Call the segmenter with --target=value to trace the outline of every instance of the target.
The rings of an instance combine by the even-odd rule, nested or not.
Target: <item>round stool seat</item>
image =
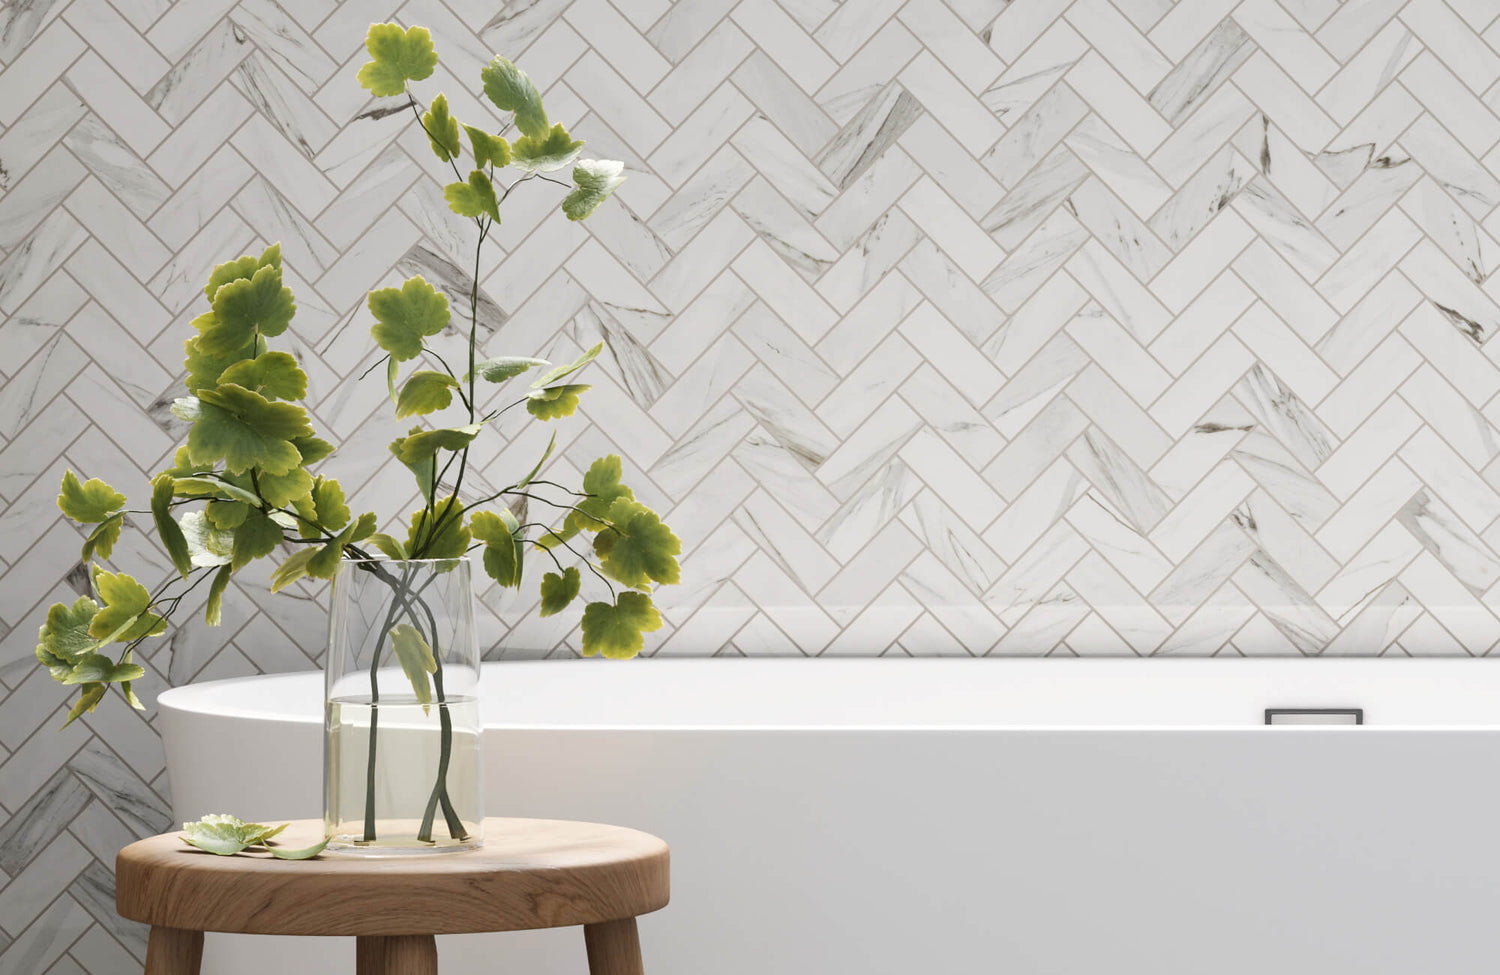
[[[484,822],[485,845],[477,850],[422,856],[371,857],[329,853],[312,860],[284,861],[264,855],[217,856],[189,847],[173,832],[133,843],[119,853],[116,866],[117,910],[124,917],[159,927],[183,930],[285,935],[344,935],[382,937],[507,931],[622,921],[663,908],[669,900],[669,854],[667,845],[654,836],[628,828],[570,821],[491,818]],[[278,844],[293,849],[317,842],[322,836],[323,822],[301,819],[276,838]]]

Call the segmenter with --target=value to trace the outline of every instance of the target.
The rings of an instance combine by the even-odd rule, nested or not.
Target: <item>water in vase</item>
[[[394,698],[387,695],[373,705],[368,698],[335,698],[328,702],[326,770],[326,824],[331,850],[383,854],[469,849],[480,845],[481,814],[477,807],[480,745],[477,699],[451,696],[443,703],[421,704],[412,697]],[[442,769],[444,720],[451,727],[445,777],[447,802],[433,802]],[[367,800],[373,785],[375,839],[367,839]],[[376,728],[373,773],[370,758],[371,724]],[[424,820],[430,816],[430,828],[424,832]]]

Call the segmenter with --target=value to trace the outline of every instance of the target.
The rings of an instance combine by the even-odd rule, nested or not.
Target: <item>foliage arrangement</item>
[[[414,426],[389,449],[416,478],[423,500],[399,534],[384,533],[374,512],[352,514],[338,480],[312,470],[335,449],[317,435],[302,405],[308,382],[294,355],[269,346],[293,321],[297,303],[283,281],[280,245],[216,266],[203,290],[210,309],[194,319],[186,349],[186,395],[171,410],[191,427],[171,466],[152,478],[149,514],[178,575],[153,592],[125,572],[108,572],[93,561],[109,559],[128,514],[126,498],[106,483],[65,473],[57,504],[66,516],[92,528],[82,548],[95,596],[52,606],[40,631],[36,656],[56,680],[82,691],[67,721],[96,708],[113,683],[134,708],[142,706],[130,686],[145,673],[132,657],[143,641],[163,634],[186,594],[208,581],[205,621],[218,625],[224,591],[236,571],[287,546],[294,550],[271,575],[273,592],[303,577],[330,579],[346,556],[390,585],[402,623],[389,629],[393,652],[431,659],[418,599],[369,549],[394,561],[452,559],[481,548],[484,571],[501,586],[520,587],[528,550],[541,553],[551,567],[540,580],[540,615],[563,613],[582,594],[584,568],[607,597],[586,602],[581,615],[582,653],[624,658],[640,652],[644,634],[662,625],[650,595],[655,586],[678,582],[680,541],[624,482],[621,460],[612,454],[592,462],[577,490],[538,477],[557,439],[528,472],[481,498],[465,496],[471,446],[491,421],[519,406],[541,423],[573,415],[589,386],[571,380],[600,353],[602,343],[565,365],[523,356],[478,357],[479,271],[482,249],[511,193],[525,182],[566,186],[560,207],[569,221],[586,219],[624,180],[619,161],[580,159],[581,143],[548,117],[535,84],[512,62],[498,55],[480,72],[483,95],[511,117],[512,137],[458,122],[441,92],[422,110],[410,84],[430,77],[438,61],[426,28],[372,24],[365,43],[372,60],[360,69],[357,80],[375,96],[403,98],[437,157],[456,177],[443,191],[450,208],[475,225],[475,277],[467,299],[467,322],[453,322],[448,297],[419,276],[369,293],[367,303],[397,419],[444,415],[442,425]],[[467,369],[456,372],[427,341],[445,330],[467,326]],[[406,667],[419,700],[442,699],[440,677],[431,666]],[[480,412],[487,387],[535,377],[504,407]],[[433,798],[456,823],[440,787]],[[552,176],[571,167],[571,182]]]
[[[256,823],[247,823],[234,816],[223,814],[210,814],[197,821],[185,822],[180,837],[185,843],[206,852],[221,856],[232,856],[247,850],[263,850],[278,859],[295,860],[309,859],[316,856],[326,848],[328,840],[298,850],[287,850],[269,842],[291,824],[286,822],[274,827]]]

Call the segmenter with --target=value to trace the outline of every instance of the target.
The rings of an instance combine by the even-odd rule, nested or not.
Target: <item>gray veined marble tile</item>
[[[1333,452],[1333,437],[1311,409],[1299,399],[1265,366],[1256,363],[1235,388],[1238,399],[1257,420],[1262,428],[1271,434],[1309,470],[1314,469]]]
[[[1486,543],[1466,526],[1448,507],[1424,490],[1413,497],[1398,513],[1397,518],[1420,543],[1476,596],[1481,596],[1500,580],[1500,562]]]
[[[892,80],[863,107],[814,158],[820,170],[840,189],[846,189],[865,172],[904,132],[922,110],[920,103],[898,82]]]
[[[1253,52],[1254,46],[1249,37],[1232,18],[1226,18],[1172,69],[1150,92],[1149,101],[1169,122],[1178,123],[1188,116],[1224,82]]]

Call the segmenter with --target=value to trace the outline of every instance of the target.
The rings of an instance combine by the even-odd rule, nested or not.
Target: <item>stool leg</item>
[[[644,975],[644,971],[635,918],[589,925],[584,926],[584,932],[590,975]]]
[[[204,932],[154,926],[150,930],[145,968],[145,975],[199,975],[204,943]]]
[[[356,938],[356,975],[384,975],[385,954],[384,949],[385,939],[381,937],[371,937],[361,936]]]
[[[435,938],[431,935],[397,936],[360,936],[356,942],[358,975],[437,975],[438,970]]]

